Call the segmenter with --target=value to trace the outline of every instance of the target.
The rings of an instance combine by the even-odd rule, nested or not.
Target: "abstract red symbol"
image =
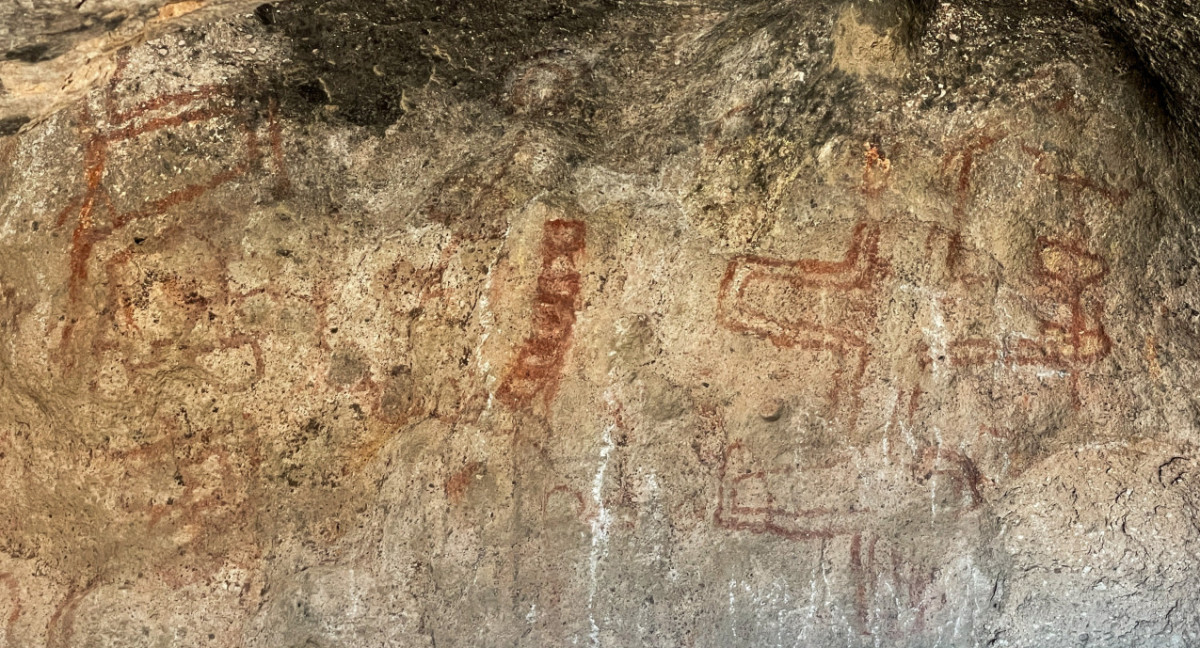
[[[959,163],[957,170],[952,176],[955,199],[953,207],[953,214],[957,225],[961,225],[965,218],[966,206],[970,199],[971,179],[976,155],[987,151],[995,144],[1004,137],[1004,132],[993,135],[982,135],[976,140],[950,151],[943,157],[942,166],[943,173],[948,172],[950,165],[957,159]]]
[[[575,265],[585,248],[586,227],[582,221],[552,220],[544,224],[542,246],[542,267],[534,297],[532,331],[523,344],[515,360],[507,370],[496,395],[505,404],[514,409],[528,405],[540,393],[548,403],[556,392],[566,354],[569,348],[577,311],[579,307],[580,277]]]
[[[859,467],[846,456],[807,466],[775,465],[769,467],[741,440],[726,446],[718,472],[718,498],[714,521],[721,528],[773,535],[792,540],[818,539],[857,534],[871,526],[871,518],[880,514],[864,504],[862,485],[854,476]],[[910,457],[899,457],[894,466],[898,470],[884,478],[890,488],[922,493],[927,498],[932,491],[927,482],[937,480],[938,499],[948,505],[952,515],[973,510],[984,502],[982,491],[985,480],[972,459],[945,446],[927,446]],[[762,456],[771,457],[780,454],[777,449]]]
[[[81,128],[85,136],[84,165],[85,188],[83,194],[71,200],[56,218],[56,227],[62,227],[73,214],[76,219],[70,249],[70,298],[75,302],[88,275],[88,265],[94,246],[132,222],[161,214],[178,205],[193,201],[215,188],[233,181],[253,169],[264,156],[254,124],[254,110],[237,105],[238,97],[231,86],[205,85],[194,90],[161,95],[122,110],[116,97],[116,87],[127,60],[122,57],[106,91],[104,99],[105,114],[96,119],[86,105],[82,112]],[[118,209],[105,182],[108,161],[114,146],[148,133],[167,131],[188,124],[201,124],[220,118],[230,118],[242,133],[243,150],[241,159],[202,182],[184,185],[131,209]],[[273,100],[268,109],[268,136],[270,140],[270,153],[279,176],[279,189],[287,186],[280,131],[276,118],[276,107]],[[97,217],[101,209],[108,214],[107,222],[101,222]]]
[[[1039,237],[1036,241],[1036,250],[1031,273],[1038,282],[1029,296],[1029,303],[1040,328],[1036,337],[1018,340],[1015,349],[1001,342],[983,337],[968,337],[952,341],[948,346],[952,364],[959,366],[988,365],[998,361],[1018,366],[1042,367],[1069,373],[1074,406],[1079,407],[1079,375],[1084,366],[1099,361],[1110,353],[1112,345],[1102,321],[1105,304],[1099,287],[1109,271],[1106,259],[1087,250],[1087,224],[1083,194],[1090,192],[1118,207],[1128,199],[1132,192],[1072,171],[1066,172],[1052,165],[1061,157],[1052,149],[1022,145],[1022,151],[1036,159],[1033,169],[1035,173],[1050,178],[1070,193],[1073,212],[1067,235],[1061,238]],[[964,169],[969,158],[963,152]]]
[[[922,630],[929,612],[939,597],[932,591],[937,567],[920,553],[893,546],[873,527],[899,510],[889,505],[882,510],[863,505],[870,488],[861,482],[861,466],[845,458],[807,467],[781,466],[764,468],[742,440],[727,445],[719,472],[718,500],[713,522],[719,528],[798,541],[822,541],[823,554],[830,540],[849,543],[848,570],[854,587],[854,627],[859,634],[901,635]],[[911,503],[915,496],[921,508],[929,507],[930,497],[950,505],[949,515],[957,516],[977,508],[984,502],[981,490],[984,479],[971,459],[945,447],[930,446],[893,466],[893,475],[876,486]],[[764,456],[778,456],[778,447]]]
[[[990,364],[1001,358],[1018,366],[1038,366],[1070,373],[1074,403],[1079,407],[1078,374],[1084,366],[1101,360],[1111,352],[1112,344],[1102,320],[1105,302],[1098,289],[1108,272],[1108,265],[1104,258],[1088,251],[1082,244],[1038,237],[1032,275],[1040,280],[1039,290],[1035,290],[1034,314],[1039,324],[1039,334],[1036,338],[1019,340],[1014,352],[1006,358],[1001,352],[1001,345],[993,340],[978,338],[966,338],[954,341],[949,346],[952,363],[959,366]]]
[[[897,637],[924,631],[926,616],[929,612],[929,590],[933,582],[934,567],[915,563],[895,548],[882,546],[878,537],[855,534],[850,543],[850,569],[855,581],[856,630],[863,635],[871,635],[875,629],[883,630],[886,635]]]
[[[888,267],[878,257],[879,228],[860,223],[853,230],[846,253],[840,262],[805,259],[794,261],[757,256],[739,256],[730,261],[720,285],[717,312],[718,323],[728,329],[768,338],[778,347],[830,352],[838,363],[828,396],[832,408],[836,411],[843,392],[850,389],[850,418],[857,412],[858,386],[865,370],[869,353],[867,330],[876,316],[875,290],[877,281],[888,273]]]
[[[1051,298],[1048,310],[1053,316],[1038,316],[1041,335],[1037,340],[1022,340],[1017,348],[1016,359],[1017,364],[1043,366],[1070,372],[1073,390],[1078,399],[1078,372],[1082,365],[1095,362],[1110,354],[1112,345],[1101,319],[1104,307],[1102,296],[1089,294],[1108,275],[1107,261],[1076,244],[1050,240],[1043,237],[1038,239],[1039,251],[1035,261],[1034,274],[1050,292]],[[1067,305],[1066,313],[1060,313],[1059,305]]]
[[[1057,183],[1070,191],[1077,210],[1082,210],[1081,199],[1084,192],[1089,191],[1099,195],[1115,206],[1120,206],[1132,195],[1129,190],[1116,188],[1105,182],[1074,172],[1066,173],[1050,168],[1053,153],[1044,149],[1026,145],[1022,145],[1022,150],[1027,154],[1035,157],[1034,171],[1041,175],[1054,179]]]
[[[981,277],[974,276],[969,270],[965,272],[958,269],[967,249],[964,243],[961,231],[967,220],[966,211],[971,198],[971,179],[977,155],[986,152],[1006,135],[1003,133],[981,135],[976,139],[951,150],[943,157],[941,168],[952,186],[954,197],[952,208],[953,224],[948,230],[935,226],[930,236],[941,235],[948,236],[945,261],[946,268],[949,272],[961,275],[961,279],[968,283],[978,282]],[[958,160],[957,168],[951,173],[951,165]]]
[[[770,534],[793,540],[828,538],[849,533],[861,523],[855,524],[853,519],[869,512],[857,501],[857,482],[838,469],[838,464],[801,470],[791,467],[763,469],[757,465],[749,449],[740,441],[727,446],[719,472],[718,500],[714,520],[718,527],[733,530],[743,530],[758,534]],[[849,527],[833,525],[833,518],[851,523]],[[825,497],[820,503],[812,500],[817,492]]]

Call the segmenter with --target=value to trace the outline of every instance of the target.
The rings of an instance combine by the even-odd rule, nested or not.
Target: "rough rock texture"
[[[11,134],[82,98],[82,94],[113,75],[118,52],[183,24],[202,22],[206,19],[240,10],[252,10],[256,4],[245,0],[17,0],[6,0],[0,7],[0,137]]]
[[[961,3],[920,6],[822,2],[499,4],[334,0],[281,4],[198,24],[114,54],[112,73],[75,104],[0,141],[0,646],[1191,646],[1200,642],[1200,482],[1197,472],[1200,288],[1187,79],[1160,82],[1192,54],[1148,59],[1089,14],[1041,3]]]

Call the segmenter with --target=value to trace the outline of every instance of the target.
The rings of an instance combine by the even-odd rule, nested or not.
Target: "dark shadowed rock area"
[[[337,0],[256,3],[15,0],[0,16],[0,647],[827,646],[1183,647],[1200,645],[1200,257],[1196,244],[1200,95],[1200,15],[1185,1],[988,2]]]

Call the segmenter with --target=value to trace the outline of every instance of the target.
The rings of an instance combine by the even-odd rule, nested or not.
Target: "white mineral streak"
[[[937,299],[929,299],[930,317],[929,326],[922,328],[926,343],[929,349],[929,354],[932,368],[935,376],[941,372],[945,361],[948,357],[946,324]]]
[[[595,512],[590,522],[591,532],[591,548],[589,559],[588,612],[589,616],[590,638],[593,646],[600,646],[600,629],[595,618],[595,597],[598,586],[598,572],[600,564],[607,554],[608,534],[612,516],[604,504],[603,490],[610,454],[614,447],[612,432],[616,427],[615,422],[610,422],[604,428],[601,439],[600,460],[593,480],[592,495]],[[610,391],[605,393],[605,399],[611,409],[615,404],[614,398]]]
[[[936,448],[935,460],[930,481],[931,521],[936,520],[937,512],[936,489],[937,491],[937,478],[938,472],[941,468],[941,451],[943,443],[940,429],[936,428],[933,429],[937,443]]]

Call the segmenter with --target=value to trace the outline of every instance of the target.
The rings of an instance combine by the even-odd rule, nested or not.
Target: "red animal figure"
[[[875,291],[877,281],[888,273],[887,265],[878,258],[879,227],[860,223],[853,230],[847,251],[840,261],[805,259],[794,261],[757,256],[739,256],[730,261],[720,285],[717,314],[718,322],[727,329],[768,338],[776,347],[831,352],[838,364],[828,397],[832,410],[836,412],[844,391],[850,390],[848,422],[852,428],[858,408],[858,387],[866,367],[869,351],[866,333],[876,314]]]

